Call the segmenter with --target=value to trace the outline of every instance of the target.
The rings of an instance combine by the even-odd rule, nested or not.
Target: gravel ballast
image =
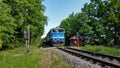
[[[102,67],[96,64],[93,64],[88,61],[86,61],[80,58],[69,54],[60,50],[56,48],[49,48],[54,51],[56,55],[60,56],[64,61],[71,65],[72,68],[100,68]]]

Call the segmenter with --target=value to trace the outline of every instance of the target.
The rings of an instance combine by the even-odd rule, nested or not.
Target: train
[[[50,29],[50,30],[47,35],[44,39],[44,42],[48,45],[56,47],[60,46],[64,46],[65,44],[65,29],[64,28],[57,27]]]

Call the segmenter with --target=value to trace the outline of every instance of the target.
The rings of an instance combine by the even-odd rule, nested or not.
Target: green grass
[[[30,54],[25,54],[26,48],[24,47],[20,47],[22,48],[18,48],[13,50],[4,51],[0,51],[0,68],[70,68],[70,65],[69,65],[64,62],[52,52],[48,50],[44,50],[43,48],[31,47],[30,50],[32,53]]]
[[[83,46],[85,47],[80,47],[81,49],[90,51],[99,53],[103,54],[107,54],[116,56],[120,56],[120,49],[118,48],[114,48],[102,46],[94,45],[95,46],[88,45]]]

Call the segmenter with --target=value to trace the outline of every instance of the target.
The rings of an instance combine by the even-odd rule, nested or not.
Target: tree
[[[120,28],[119,27],[120,23],[119,22],[119,12],[120,4],[119,6],[120,1],[119,0],[115,1],[117,0],[102,0],[104,1],[100,0],[91,0],[91,3],[87,4],[87,2],[84,6],[84,8],[82,8],[82,12],[86,13],[88,15],[89,19],[89,20],[88,24],[92,27],[95,34],[94,37],[93,38],[96,39],[94,38],[95,36],[99,36],[97,38],[99,39],[99,43],[101,40],[101,45],[103,42],[103,44],[107,42],[107,45],[111,45],[111,44],[113,45],[114,44],[118,45],[120,43],[118,43],[120,38],[119,37],[120,34],[119,33],[120,29],[119,31]],[[101,36],[105,35],[104,36],[104,37]]]
[[[40,38],[40,36],[42,36],[43,33],[44,32],[44,26],[47,23],[47,17],[42,14],[44,13],[44,9],[46,8],[41,4],[42,0],[34,0],[34,1],[30,0],[28,1],[28,0],[3,0],[3,1],[2,0],[0,5],[2,5],[1,8],[2,11],[1,11],[1,14],[2,16],[1,16],[1,21],[2,22],[1,25],[0,25],[1,27],[0,28],[3,28],[1,29],[2,32],[3,33],[4,30],[4,27],[6,27],[6,30],[8,30],[8,32],[5,32],[5,34],[1,35],[1,37],[4,37],[5,38],[3,35],[7,36],[6,35],[9,36],[9,40],[6,39],[3,39],[4,41],[9,41],[9,42],[6,42],[6,44],[10,44],[10,43],[14,45],[14,43],[10,41],[9,40],[14,40],[16,44],[17,41],[18,43],[20,42],[23,43],[24,42],[23,34],[24,30],[27,30],[27,26],[30,25],[31,28],[30,29],[31,29],[31,37],[32,39]],[[3,7],[7,7],[4,9]],[[11,33],[11,36],[10,36],[10,33]],[[10,26],[8,27],[8,25]],[[10,29],[9,31],[8,29]],[[18,44],[16,46],[18,46]],[[7,45],[9,47],[9,45]],[[3,25],[6,24],[6,25]],[[3,19],[3,18],[5,18]],[[6,21],[8,21],[6,22]],[[7,22],[9,22],[7,23]],[[8,23],[10,23],[8,24]],[[15,38],[13,39],[13,38]],[[2,15],[3,14],[3,15]],[[8,35],[7,34],[8,34]]]
[[[10,6],[6,4],[1,1],[0,2],[0,41],[4,43],[2,43],[2,48],[4,48],[8,47],[8,44],[10,48],[11,47],[15,46],[10,44],[13,43],[15,39],[14,34],[15,31],[14,30],[16,26],[17,25],[12,22],[14,22],[14,18],[10,15],[11,9],[11,7]],[[4,45],[3,46],[3,44],[4,44]]]
[[[66,38],[68,39],[73,35],[77,33],[75,32],[79,32],[81,35],[87,37],[85,38],[89,37],[90,38],[89,34],[90,36],[92,32],[91,29],[92,28],[88,25],[87,24],[88,20],[88,16],[86,14],[82,13],[78,13],[74,14],[73,13],[69,15],[69,17],[63,20],[60,25],[61,27],[65,28],[66,32]],[[87,40],[87,39],[86,38],[86,40]],[[67,39],[67,41],[68,41],[68,40]]]
[[[67,34],[68,32],[72,34],[76,31],[80,33],[85,36],[89,40],[87,41],[91,41],[90,43],[98,44],[111,45],[120,45],[120,19],[119,21],[120,15],[120,4],[119,6],[120,1],[118,0],[91,0],[91,2],[89,3],[84,4],[84,8],[83,6],[82,11],[81,13],[72,14],[71,13],[69,17],[61,22],[61,26],[65,28],[67,30]],[[85,29],[86,28],[88,29]]]

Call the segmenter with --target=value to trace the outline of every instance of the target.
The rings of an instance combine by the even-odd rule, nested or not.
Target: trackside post
[[[28,24],[28,30],[26,31],[24,31],[24,37],[26,40],[25,39],[27,49],[26,50],[26,54],[29,54],[30,52],[30,26]]]

